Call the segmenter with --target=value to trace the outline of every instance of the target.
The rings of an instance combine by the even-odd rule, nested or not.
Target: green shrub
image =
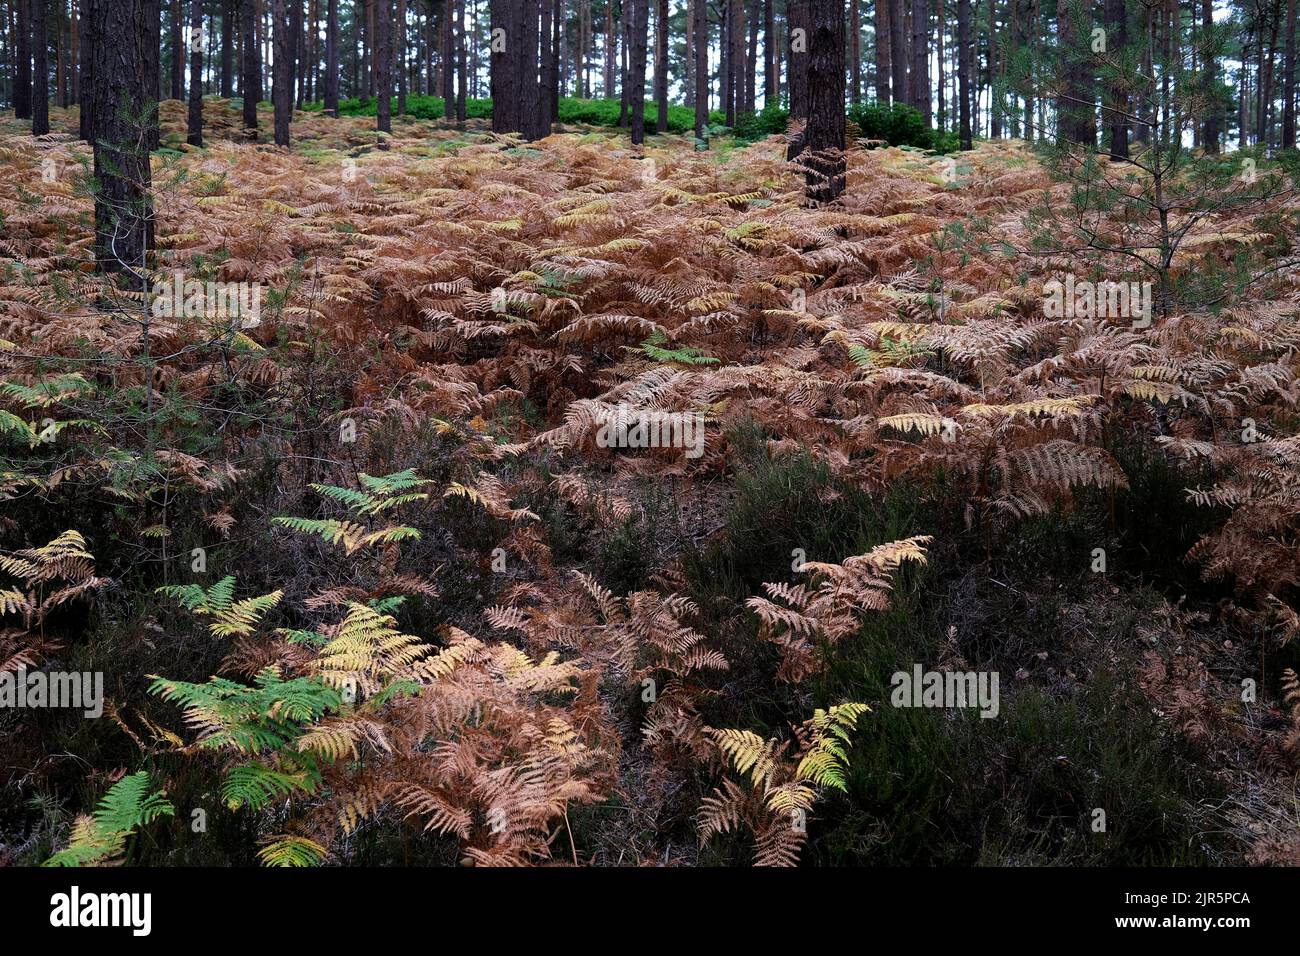
[[[884,105],[874,101],[850,106],[847,117],[858,126],[864,138],[882,140],[892,146],[911,146],[943,153],[956,151],[960,145],[956,133],[934,129],[928,126],[923,115],[916,108],[903,104]]]

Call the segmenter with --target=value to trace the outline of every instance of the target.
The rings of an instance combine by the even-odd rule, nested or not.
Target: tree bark
[[[809,102],[808,80],[809,32],[809,5],[813,0],[788,0],[788,30],[789,34],[788,81],[790,117],[801,120],[808,118]]]
[[[912,95],[911,103],[924,117],[928,126],[932,120],[932,113],[929,78],[929,49],[928,38],[929,0],[912,0],[912,60],[909,83]]]
[[[261,98],[261,94],[259,50],[256,41],[256,33],[257,9],[255,0],[242,0],[240,21],[241,43],[241,64],[240,93],[243,99],[243,124],[246,129],[252,131],[255,139],[258,126],[257,105]]]
[[[634,145],[640,145],[644,142],[645,130],[645,78],[647,58],[647,39],[649,27],[648,21],[650,0],[624,0],[633,3],[632,18],[632,44],[630,68],[631,72],[631,84],[629,94],[631,102],[631,140]]]
[[[1296,0],[1287,0],[1285,11],[1286,22],[1283,91],[1284,96],[1281,145],[1285,150],[1296,146],[1296,73],[1295,66],[1296,44]],[[1218,152],[1217,111],[1211,110],[1207,116],[1205,137],[1207,151]],[[1214,88],[1214,59],[1210,56],[1207,60],[1206,79],[1207,96]],[[1212,22],[1212,0],[1202,0],[1203,19],[1207,26]]]
[[[183,74],[184,62],[184,21],[182,0],[172,0],[170,14],[170,45],[171,49],[170,98],[174,100],[181,100],[184,96]]]
[[[668,0],[658,0],[656,18],[657,22],[654,91],[654,97],[657,109],[656,128],[657,133],[666,133],[668,129],[668,29],[669,5]]]
[[[291,15],[287,5],[292,0],[273,0],[273,55],[272,90],[274,113],[274,140],[277,146],[286,147],[290,146],[290,122],[293,108],[292,91],[294,64],[293,56],[294,42]]]
[[[1115,159],[1127,159],[1129,155],[1129,106],[1126,89],[1122,82],[1113,83],[1108,91],[1109,107],[1107,111],[1111,157]],[[1105,10],[1107,25],[1107,57],[1123,58],[1127,42],[1127,12],[1124,0],[1105,0]]]
[[[188,94],[187,143],[200,148],[203,144],[202,80],[203,60],[203,17],[201,0],[190,0],[191,10],[189,36],[190,66],[190,84]]]
[[[152,245],[151,175],[149,154],[150,122],[158,78],[147,73],[150,46],[157,42],[156,28],[147,15],[150,5],[143,0],[92,0],[90,6],[93,59],[92,65],[94,133],[93,154],[95,180],[95,250],[98,269],[107,272],[136,271],[143,292],[146,250]]]
[[[33,54],[32,101],[32,131],[35,136],[44,135],[49,132],[49,116],[48,36],[46,22],[46,0],[30,0],[31,5],[30,12]]]
[[[375,65],[377,116],[376,127],[379,132],[391,133],[392,62],[393,56],[392,43],[391,0],[375,0]]]
[[[81,18],[80,43],[80,69],[79,92],[80,109],[79,122],[79,136],[83,141],[92,142],[94,134],[93,129],[93,48],[95,40],[92,5],[96,0],[80,0]]]
[[[911,104],[912,98],[908,75],[908,65],[907,22],[904,0],[889,0],[890,56],[892,75],[892,94],[894,103]]]
[[[873,0],[874,9],[875,86],[877,103],[888,105],[890,101],[891,67],[891,51],[889,15],[890,7],[888,0]]]
[[[14,84],[14,97],[15,115],[17,119],[32,119],[32,83],[31,4],[37,0],[16,0],[16,51],[17,61]]]
[[[692,31],[694,35],[693,47],[695,59],[694,69],[695,89],[695,134],[697,141],[697,148],[706,141],[708,120],[709,83],[707,52],[709,37],[706,0],[694,0]]]
[[[328,0],[326,31],[326,72],[324,78],[324,96],[323,108],[326,115],[337,118],[339,101],[339,39],[338,0]]]
[[[838,0],[812,0],[810,7],[810,28],[807,85],[809,93],[809,113],[805,131],[806,197],[813,202],[830,202],[840,196],[845,187],[845,26],[843,4]]]
[[[958,34],[957,38],[958,62],[959,137],[961,150],[970,150],[972,146],[970,87],[973,68],[973,50],[971,42],[971,0],[957,0]]]
[[[235,0],[222,0],[221,17],[221,65],[220,94],[222,98],[229,99],[233,98],[234,92],[234,71],[233,67],[234,41],[234,22]]]

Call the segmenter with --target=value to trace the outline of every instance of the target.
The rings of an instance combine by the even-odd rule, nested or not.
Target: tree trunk
[[[393,39],[395,68],[398,75],[398,116],[406,116],[407,74],[406,43],[406,0],[398,0],[398,15],[394,24]]]
[[[806,197],[813,202],[831,202],[843,192],[845,185],[845,26],[843,4],[838,0],[810,0],[809,53],[807,58],[809,109],[805,131]]]
[[[49,131],[48,109],[49,105],[48,48],[48,38],[46,24],[46,0],[31,0],[30,14],[33,56],[32,95],[32,135],[46,135]]]
[[[375,65],[377,117],[376,128],[379,132],[391,133],[392,60],[393,56],[392,43],[391,0],[375,0]]]
[[[877,102],[883,105],[888,105],[890,101],[891,61],[891,52],[889,16],[890,6],[888,0],[873,0],[874,10],[875,85]]]
[[[1296,144],[1296,75],[1295,66],[1296,44],[1296,0],[1287,0],[1285,13],[1286,21],[1284,77],[1283,83],[1284,93],[1281,146],[1285,149],[1294,148]],[[1212,110],[1206,121],[1206,147],[1208,151],[1218,152],[1217,114]],[[1207,93],[1214,88],[1214,59],[1210,56],[1207,60],[1206,83]],[[1212,17],[1212,0],[1202,0],[1203,19],[1208,27]]]
[[[656,18],[657,22],[655,63],[654,72],[654,97],[657,109],[656,122],[656,131],[662,134],[668,131],[668,53],[669,5],[668,0],[658,0]]]
[[[789,53],[788,65],[789,110],[792,119],[801,120],[807,119],[809,110],[808,69],[809,43],[809,5],[812,0],[788,0],[787,8],[788,12]]]
[[[180,100],[184,97],[183,74],[184,59],[183,26],[183,7],[182,0],[172,0],[170,12],[170,46],[171,50],[170,79],[170,99]]]
[[[1001,92],[998,83],[1002,69],[997,47],[997,6],[995,0],[988,0],[988,45],[989,131],[994,139],[1002,139],[1002,115]]]
[[[973,49],[971,41],[971,0],[957,0],[957,12],[958,32],[957,39],[958,61],[958,108],[960,148],[969,151],[972,147],[971,114],[970,109],[971,77],[973,70]]]
[[[455,118],[454,71],[453,60],[453,29],[454,9],[453,0],[444,0],[440,21],[440,50],[441,94],[444,99],[444,116],[448,121]]]
[[[79,92],[80,109],[79,124],[79,136],[83,141],[92,142],[94,134],[93,129],[93,48],[95,41],[92,7],[95,0],[80,0],[81,19],[80,42],[80,69]]]
[[[541,54],[540,69],[541,83],[542,114],[546,117],[549,124],[555,113],[553,99],[555,95],[555,61],[553,57],[555,7],[557,0],[541,0],[540,40]]]
[[[911,104],[912,98],[908,75],[907,21],[904,0],[889,0],[890,58],[892,74],[892,94],[894,103]]]
[[[245,128],[252,131],[255,139],[258,124],[256,108],[261,97],[260,80],[260,65],[255,33],[257,15],[255,0],[242,0],[240,20],[241,44],[241,64],[240,93],[243,99],[243,123]]]
[[[323,108],[326,115],[337,118],[339,99],[339,43],[338,0],[328,0],[326,31],[326,70],[324,78],[324,97]]]
[[[763,0],[764,58],[764,105],[777,104],[779,100],[778,85],[778,68],[776,56],[777,51],[774,7],[773,0]]]
[[[465,0],[458,0],[456,7],[456,47],[455,51],[457,66],[456,121],[461,124],[465,122],[467,115],[468,78],[467,69],[467,44],[464,25],[465,15]]]
[[[234,22],[235,0],[222,0],[221,15],[221,59],[220,96],[228,100],[234,97],[234,60]]]
[[[201,0],[190,0],[191,8],[189,39],[190,63],[190,84],[188,94],[187,143],[200,148],[203,144],[202,74],[203,66],[203,17]]]
[[[932,116],[929,77],[929,53],[928,34],[929,0],[912,0],[912,60],[909,83],[912,95],[911,104],[922,113],[928,126],[931,122]]]
[[[850,26],[849,54],[850,58],[850,71],[852,79],[851,92],[851,101],[854,105],[861,103],[862,81],[861,58],[861,32],[862,26],[859,5],[859,0],[850,0],[849,14]]]
[[[1120,83],[1113,83],[1108,91],[1109,108],[1105,112],[1109,129],[1110,154],[1113,159],[1127,159],[1129,155],[1129,107],[1126,88]],[[1107,57],[1123,58],[1127,44],[1127,12],[1124,0],[1105,0],[1105,11],[1107,27]]]
[[[744,111],[751,114],[755,112],[756,98],[757,57],[759,26],[759,11],[754,0],[748,0],[751,8],[747,11],[748,23],[748,44],[746,52],[745,67]]]
[[[695,133],[698,148],[705,142],[708,123],[709,79],[707,58],[709,37],[706,0],[694,0],[692,31],[694,35],[693,47],[695,59],[694,69],[695,87]]]
[[[292,28],[292,18],[287,4],[298,0],[273,0],[272,14],[273,18],[273,55],[272,90],[274,113],[274,140],[277,146],[288,147],[290,143],[290,123],[293,105],[292,98],[292,89],[294,65],[293,57],[294,39]]]
[[[14,84],[14,100],[16,119],[32,119],[32,82],[31,5],[39,0],[16,0],[17,13],[16,20],[16,49],[17,61]]]
[[[151,171],[149,153],[150,115],[158,79],[147,72],[151,60],[146,52],[158,39],[147,15],[150,5],[143,0],[92,0],[90,7],[93,58],[92,65],[94,133],[93,152],[96,187],[94,197],[96,262],[102,272],[136,271],[143,293],[146,250],[152,245]]]
[[[1090,37],[1081,36],[1076,28],[1069,0],[1057,0],[1057,28],[1064,59],[1061,78],[1064,88],[1057,101],[1058,137],[1062,141],[1084,146],[1088,151],[1096,147],[1095,93],[1089,54]]]
[[[645,130],[645,78],[647,58],[647,39],[649,27],[648,21],[650,0],[624,0],[633,3],[632,18],[632,45],[630,66],[631,74],[631,84],[629,93],[631,104],[631,140],[634,145],[640,145],[644,142]]]

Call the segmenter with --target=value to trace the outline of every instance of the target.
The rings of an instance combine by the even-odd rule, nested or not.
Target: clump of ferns
[[[6,587],[0,585],[0,617],[14,613],[22,618],[20,628],[0,628],[0,672],[33,666],[45,655],[60,647],[45,634],[45,621],[51,611],[106,585],[109,580],[95,576],[94,558],[80,533],[71,529],[63,532],[44,545],[0,555],[0,570],[19,581]]]
[[[703,843],[715,835],[745,828],[754,835],[756,866],[794,866],[806,837],[807,817],[824,789],[847,792],[848,749],[859,718],[871,709],[863,703],[847,702],[817,710],[811,718],[795,729],[793,739],[763,738],[751,731],[738,729],[709,729],[709,733],[724,763],[749,782],[747,787],[728,777],[701,804],[698,827]]]
[[[318,630],[277,629],[278,642],[263,649],[282,660],[265,666],[254,675],[250,685],[219,676],[200,684],[151,676],[150,693],[180,705],[184,721],[198,736],[191,745],[175,744],[189,754],[214,752],[223,762],[221,796],[231,810],[263,811],[273,803],[321,797],[327,769],[339,761],[362,758],[360,746],[368,742],[382,749],[387,746],[376,718],[393,698],[418,692],[417,664],[432,649],[417,637],[397,632],[395,620],[383,610],[392,600],[371,606],[351,602],[341,623]],[[163,588],[199,616],[213,617],[210,627],[214,636],[239,635],[251,643],[262,616],[279,602],[280,592],[235,602],[232,578],[226,578],[206,590],[196,584]],[[299,834],[282,834],[267,841],[258,855],[269,865],[311,865],[325,859],[327,848]],[[255,658],[255,648],[247,647],[233,657],[245,660]],[[283,654],[285,646],[299,653]]]
[[[73,867],[106,864],[119,860],[128,851],[128,840],[142,827],[162,816],[174,816],[174,807],[166,798],[166,791],[152,791],[149,773],[142,771],[124,777],[112,786],[99,803],[93,814],[82,814],[74,821],[68,846],[47,859],[43,865]]]

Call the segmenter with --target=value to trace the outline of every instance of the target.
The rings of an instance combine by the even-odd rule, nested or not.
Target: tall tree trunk
[[[947,111],[945,87],[946,82],[945,69],[945,50],[944,39],[946,27],[944,0],[935,0],[935,4],[937,16],[936,37],[937,47],[936,55],[937,73],[936,83],[937,95],[937,127],[941,130],[947,130]]]
[[[807,120],[809,105],[808,74],[809,38],[809,5],[813,0],[787,0],[789,41],[788,48],[788,81],[790,115],[792,119]]]
[[[444,116],[448,121],[455,118],[455,104],[453,54],[453,36],[454,0],[442,0],[442,10],[440,18],[440,60],[441,94],[444,100]]]
[[[1121,82],[1116,82],[1108,90],[1109,109],[1105,111],[1108,115],[1110,154],[1113,158],[1126,160],[1129,156],[1129,106],[1126,89]],[[1107,26],[1107,57],[1121,58],[1125,55],[1127,43],[1127,11],[1124,0],[1105,0],[1105,10]]]
[[[286,147],[290,146],[290,123],[293,105],[292,99],[294,34],[292,28],[292,19],[288,4],[298,0],[273,0],[272,12],[273,52],[272,92],[274,112],[274,140],[277,146]]]
[[[220,96],[226,100],[234,97],[234,35],[233,31],[234,23],[235,0],[222,0],[221,13],[221,57]]]
[[[622,40],[621,41],[620,84],[620,113],[619,124],[620,128],[627,128],[629,121],[629,97],[631,68],[630,61],[631,37],[631,19],[632,5],[636,0],[622,0],[620,7]]]
[[[647,59],[647,47],[649,8],[650,0],[630,0],[633,4],[632,19],[631,84],[629,93],[631,102],[631,140],[634,145],[640,145],[644,142],[645,130],[645,79]]]
[[[1070,0],[1057,0],[1057,27],[1063,57],[1062,72],[1063,90],[1057,101],[1058,136],[1062,141],[1084,146],[1090,151],[1096,146],[1095,95],[1089,55],[1090,37],[1081,36],[1074,18]]]
[[[148,73],[150,62],[147,51],[158,39],[144,0],[92,0],[90,7],[93,61],[90,71],[93,85],[92,112],[94,119],[93,155],[96,189],[94,194],[96,263],[102,272],[135,271],[141,293],[146,291],[144,271],[146,251],[152,244],[151,170],[148,148],[150,113],[156,93],[157,77]]]
[[[615,86],[615,72],[618,55],[618,37],[615,28],[614,7],[613,0],[606,0],[606,17],[603,48],[604,59],[603,66],[603,96],[607,99],[613,99]],[[583,4],[585,15],[590,16],[589,5]]]
[[[845,20],[841,0],[810,0],[810,50],[807,59],[807,85],[809,93],[809,110],[805,133],[806,195],[810,201],[831,202],[843,192],[845,185]]]
[[[709,86],[708,53],[709,37],[706,0],[694,0],[692,31],[694,35],[693,49],[695,58],[694,70],[695,88],[695,134],[698,148],[705,142],[708,123]]]
[[[747,12],[748,34],[748,43],[745,62],[745,82],[743,106],[744,111],[753,114],[756,110],[757,54],[758,50],[759,20],[759,10],[756,0],[747,0],[749,7]]]
[[[892,74],[892,94],[894,103],[910,104],[912,100],[911,89],[908,76],[908,67],[909,63],[907,37],[908,27],[904,0],[889,0],[890,58]]]
[[[685,0],[685,10],[683,35],[684,43],[683,72],[683,103],[689,108],[693,108],[695,104],[694,69],[694,8],[697,0]]]
[[[657,0],[657,12],[656,51],[654,71],[654,96],[657,111],[656,120],[656,131],[662,134],[668,131],[668,55],[669,5],[668,0]]]
[[[80,44],[80,70],[79,91],[80,97],[79,136],[83,141],[92,142],[94,134],[93,129],[93,57],[93,48],[95,40],[92,5],[97,0],[80,0],[81,19]]]
[[[859,0],[850,0],[849,16],[850,20],[850,38],[849,42],[850,72],[852,77],[851,96],[851,102],[856,105],[861,102],[862,82],[861,57],[861,32],[862,28],[859,5]]]
[[[971,40],[971,0],[957,0],[957,15],[958,31],[957,40],[958,62],[958,108],[960,148],[969,151],[972,147],[971,112],[971,80],[973,69],[973,48]]]
[[[552,100],[555,94],[555,62],[552,56],[554,39],[554,21],[556,0],[540,0],[540,34],[541,42],[540,65],[542,112],[548,122],[553,118],[555,109]]]
[[[1002,123],[1001,94],[1000,90],[1001,56],[997,38],[998,28],[997,23],[996,0],[988,0],[987,11],[989,25],[988,38],[988,54],[990,101],[990,129],[992,138],[1002,138]]]
[[[291,57],[294,67],[290,73],[291,91],[290,103],[302,106],[305,82],[306,40],[303,27],[303,0],[290,0]]]
[[[929,78],[929,51],[928,36],[929,0],[912,0],[912,60],[909,83],[912,95],[911,104],[922,113],[928,126],[932,119],[932,113]]]
[[[203,20],[201,0],[190,0],[191,6],[189,37],[190,65],[190,82],[188,94],[187,141],[190,145],[201,147],[203,143],[203,103],[202,98],[203,82],[202,78],[203,62]]]
[[[469,79],[467,72],[467,43],[465,35],[465,0],[458,0],[456,7],[456,48],[457,74],[458,78],[456,100],[456,121],[462,125],[467,119],[467,102]]]
[[[182,0],[172,0],[170,7],[170,50],[171,54],[170,73],[170,99],[180,100],[184,97],[183,74],[184,63],[183,26],[183,7]]]
[[[16,47],[17,63],[15,72],[14,97],[15,114],[17,119],[32,119],[32,80],[31,7],[38,0],[16,0]]]
[[[764,105],[777,104],[779,100],[778,82],[777,45],[776,41],[775,18],[773,0],[764,0]]]
[[[338,0],[328,0],[326,31],[326,70],[324,78],[324,113],[332,117],[337,117],[339,102],[339,23]]]
[[[875,32],[873,37],[875,52],[875,85],[877,102],[883,105],[888,105],[890,101],[891,67],[891,33],[889,21],[890,5],[889,0],[873,0]]]
[[[259,52],[255,33],[257,18],[256,0],[242,0],[240,21],[241,43],[241,64],[240,93],[243,99],[243,123],[245,128],[253,131],[254,138],[258,125],[256,106],[261,97]]]
[[[381,132],[391,133],[392,60],[393,56],[392,43],[391,0],[375,0],[375,64],[377,116],[376,129]]]
[[[1295,64],[1297,27],[1296,22],[1297,7],[1296,0],[1287,0],[1285,14],[1286,20],[1284,78],[1283,83],[1284,94],[1281,147],[1285,149],[1295,148],[1296,143],[1296,75]],[[1216,111],[1211,111],[1206,120],[1206,147],[1208,151],[1218,152]],[[1208,94],[1214,87],[1214,57],[1207,57],[1206,88]],[[1202,0],[1202,15],[1207,28],[1212,20],[1212,0]]]
[[[744,110],[744,79],[746,72],[746,51],[745,46],[746,36],[745,7],[744,0],[730,0],[730,14],[728,23],[730,46],[730,57],[729,61],[731,81],[732,103],[730,113],[730,125],[734,125],[735,119]]]
[[[46,0],[30,0],[31,4],[30,14],[32,35],[33,57],[32,102],[32,135],[46,135],[49,131],[49,116],[48,33],[46,23]]]

